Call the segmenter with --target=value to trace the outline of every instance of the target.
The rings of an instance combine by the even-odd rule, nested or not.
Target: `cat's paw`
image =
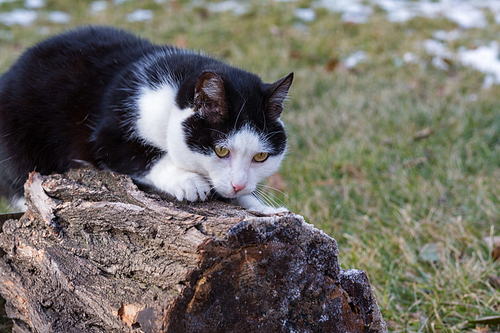
[[[197,174],[189,172],[186,172],[178,181],[178,185],[171,191],[180,202],[185,199],[189,201],[196,201],[199,199],[203,202],[207,197],[211,188],[210,184],[201,176]]]
[[[182,170],[177,170],[174,174],[170,174],[168,178],[166,176],[162,179],[157,179],[154,184],[157,188],[174,196],[180,201],[186,200],[190,201],[205,200],[210,192],[211,186],[204,177],[198,174]]]

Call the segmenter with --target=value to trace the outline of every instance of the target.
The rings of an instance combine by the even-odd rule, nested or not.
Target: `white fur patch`
[[[172,162],[172,159],[167,155],[159,160],[152,168],[148,174],[142,179],[142,181],[176,197],[178,200],[182,200],[186,199],[190,201],[205,200],[211,189],[210,183],[202,175],[182,169]]]
[[[139,109],[139,113],[137,117],[136,128],[140,138],[161,149],[167,150],[167,127],[172,113],[180,111],[175,101],[176,93],[176,89],[168,84],[164,84],[155,89],[146,87],[142,88],[137,102]]]

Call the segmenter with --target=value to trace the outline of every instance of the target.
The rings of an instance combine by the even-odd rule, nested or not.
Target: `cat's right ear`
[[[294,74],[293,72],[288,75],[273,83],[269,89],[270,94],[267,100],[266,106],[266,110],[269,116],[276,119],[279,118],[283,109],[283,104],[287,96],[290,87],[292,83]]]
[[[195,87],[194,98],[195,111],[201,113],[206,120],[216,123],[226,117],[228,111],[224,83],[218,75],[212,72],[203,72],[198,79]]]

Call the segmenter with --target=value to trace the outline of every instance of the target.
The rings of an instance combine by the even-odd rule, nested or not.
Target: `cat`
[[[61,173],[73,168],[89,164],[101,169],[129,175],[136,183],[151,186],[180,200],[203,201],[214,193],[248,209],[268,213],[283,212],[287,209],[270,207],[258,200],[254,192],[259,182],[277,171],[286,151],[286,133],[280,117],[293,77],[293,72],[271,84],[263,83],[258,76],[204,55],[171,46],[158,45],[122,30],[101,26],[87,26],[54,36],[28,49],[0,79],[0,194],[8,197],[19,206],[22,201],[23,185],[29,172],[36,170],[42,174]]]

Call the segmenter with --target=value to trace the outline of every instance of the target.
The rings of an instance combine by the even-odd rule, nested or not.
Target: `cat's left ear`
[[[218,75],[212,72],[205,72],[200,75],[196,84],[194,96],[195,111],[201,113],[209,122],[218,122],[226,117],[228,110],[226,100],[226,95],[223,81]]]
[[[288,75],[273,83],[269,89],[270,93],[266,103],[266,110],[268,114],[271,118],[278,119],[280,116],[283,109],[283,104],[287,96],[290,87],[292,83],[294,74],[293,72]]]

